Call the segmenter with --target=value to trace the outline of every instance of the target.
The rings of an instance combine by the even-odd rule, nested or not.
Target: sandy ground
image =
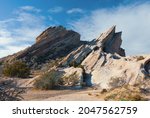
[[[26,93],[22,95],[24,99],[24,101],[100,101],[104,100],[99,98],[95,95],[100,92],[97,90],[83,89],[85,90],[50,90],[46,91],[32,90],[28,90],[27,93]]]
[[[87,88],[89,89],[75,90],[49,90],[45,91],[29,89],[26,93],[22,94],[23,99],[24,97],[23,101],[104,101],[104,95],[99,93],[101,92],[98,90],[94,90],[91,88]],[[146,95],[146,99],[147,97],[150,101],[150,93]]]

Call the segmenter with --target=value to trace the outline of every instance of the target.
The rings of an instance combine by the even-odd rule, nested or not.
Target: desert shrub
[[[0,101],[18,101],[23,99],[24,98],[20,95],[25,92],[25,89],[18,87],[16,82],[13,80],[3,80],[5,81],[0,81]]]
[[[116,101],[142,101],[147,100],[140,90],[141,89],[131,86],[127,85],[122,87],[116,88],[115,89],[108,91],[110,92],[107,92],[104,99],[107,101],[111,100]]]
[[[3,72],[1,72],[5,75],[3,76],[14,77],[18,77],[25,78],[29,76],[30,72],[30,70],[24,62],[18,61],[16,61],[12,63],[8,63],[4,65]]]
[[[59,81],[60,86],[61,85],[74,86],[78,84],[79,82],[79,78],[77,74],[76,73],[76,72],[72,74],[71,75],[62,77]]]
[[[4,62],[0,62],[0,67],[3,63]]]
[[[71,61],[73,62],[70,62],[69,66],[72,67],[70,66],[77,67],[79,64],[76,63],[76,61]]]
[[[60,63],[63,58],[57,58],[59,59],[51,60],[49,61],[47,65],[48,68],[57,67],[59,66],[59,61]]]
[[[113,87],[113,88],[120,87],[124,85],[125,85],[126,82],[124,78],[120,77],[112,77],[110,80],[109,85]]]
[[[59,74],[60,73],[54,70],[49,71],[51,72],[47,72],[43,74],[42,75],[40,78],[35,81],[34,86],[36,89],[46,90],[53,89],[58,86],[58,82],[60,78],[61,75]]]
[[[137,62],[138,61],[146,59],[142,56],[138,56],[137,58]]]

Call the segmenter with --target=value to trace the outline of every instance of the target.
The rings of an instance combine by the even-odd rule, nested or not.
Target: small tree
[[[29,76],[30,72],[30,70],[24,62],[19,61],[15,61],[15,62],[8,64],[8,63],[4,65],[3,72],[2,72],[5,76],[12,77],[18,77],[25,78]]]

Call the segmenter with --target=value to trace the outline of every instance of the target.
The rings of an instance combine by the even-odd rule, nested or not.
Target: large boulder
[[[143,82],[145,78],[148,77],[145,73],[146,72],[142,65],[145,63],[147,56],[143,56],[143,58],[142,60],[138,60],[138,56],[136,57],[127,57],[125,58],[123,57],[119,59],[115,59],[110,57],[110,58],[105,60],[106,62],[104,66],[100,66],[94,69],[92,72],[91,80],[93,84],[98,86],[100,88],[105,89],[109,89],[119,87],[127,84],[132,85],[134,85],[141,84],[142,80]]]

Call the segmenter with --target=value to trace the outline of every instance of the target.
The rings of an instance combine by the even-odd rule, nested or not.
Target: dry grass
[[[121,87],[113,89],[114,90],[111,90],[104,95],[104,100],[109,101],[144,101],[148,100],[146,99],[144,94],[142,94],[139,88],[127,85],[122,87]]]
[[[16,101],[23,100],[23,97],[20,95],[26,91],[22,88],[19,88],[17,85],[16,81],[12,80],[1,80],[0,83],[0,101]]]

